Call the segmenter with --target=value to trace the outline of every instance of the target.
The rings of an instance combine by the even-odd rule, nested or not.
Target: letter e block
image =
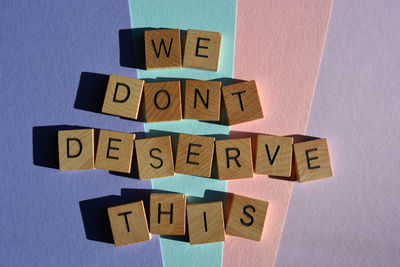
[[[184,115],[185,119],[190,119],[212,121],[219,121],[220,117],[221,90],[221,81],[208,81],[190,80],[186,80],[185,91],[185,106]]]
[[[113,171],[126,173],[130,173],[131,169],[132,156],[134,144],[135,134],[104,130],[100,130],[97,150],[95,164],[95,169],[103,169]]]
[[[138,165],[139,175],[139,179],[148,179],[172,176],[175,174],[174,169],[173,155],[172,151],[171,140],[170,136],[164,136],[162,137],[148,138],[137,140],[135,140],[136,153]]]
[[[218,66],[222,34],[217,32],[202,31],[198,30],[189,29],[187,32],[186,42],[183,61],[183,65],[184,67],[204,69],[216,71],[218,70]]]
[[[290,177],[292,168],[292,153],[293,137],[286,137],[263,135],[257,135],[257,148],[255,164],[255,172],[258,174],[265,174],[273,176]]]
[[[165,82],[145,83],[144,88],[145,113],[146,121],[151,122],[168,121],[181,120],[182,118],[181,96],[180,83],[179,81],[171,81],[169,82]]]
[[[59,166],[60,170],[75,170],[90,169],[94,169],[94,129],[80,129],[78,130],[62,130],[58,131],[58,140],[59,162]]]
[[[262,233],[263,229],[268,207],[268,202],[246,197],[234,194],[233,196],[230,210],[228,211],[228,215],[226,229],[227,234],[257,241],[261,241]]]
[[[198,136],[194,135],[183,134],[179,134],[178,141],[178,145],[176,158],[175,165],[175,172],[185,174],[197,176],[207,177],[211,177],[211,171],[213,156],[214,148],[214,144],[215,138],[211,137]]]
[[[171,235],[185,235],[186,221],[186,196],[183,194],[154,193],[153,193],[150,196],[150,231],[152,234]]]
[[[238,139],[218,140],[215,142],[216,146],[216,154],[218,174],[218,178],[222,180],[244,178],[252,178],[253,176],[252,150],[251,145],[251,138],[242,138]]]
[[[234,84],[227,86],[223,86],[222,89],[223,98],[226,110],[229,125],[232,125],[259,119],[263,118],[263,113],[260,101],[257,90],[256,81],[248,81]]]
[[[225,235],[222,203],[220,200],[219,202],[215,202],[192,204],[187,204],[187,215],[189,236],[190,244],[203,244],[208,243],[221,242],[225,241]]]
[[[118,206],[108,208],[108,214],[109,218],[115,246],[121,246],[141,242],[147,241],[151,239],[151,235],[149,232],[146,216],[144,208],[143,201],[138,201],[140,202],[135,202]]]
[[[102,109],[102,112],[105,113],[119,116],[133,119],[137,119],[140,104],[142,95],[144,81],[128,77],[116,75],[110,75],[105,96]]]
[[[296,175],[299,182],[305,182],[329,177],[333,176],[331,165],[327,139],[319,139],[315,140],[298,143],[293,145],[296,165]]]
[[[146,69],[174,68],[178,68],[182,67],[181,47],[180,36],[180,29],[163,29],[161,30],[153,30],[145,31],[144,35],[145,41],[145,53]]]

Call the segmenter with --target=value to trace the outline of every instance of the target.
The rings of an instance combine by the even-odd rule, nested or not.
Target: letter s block
[[[263,229],[268,207],[268,202],[246,197],[234,194],[230,203],[229,204],[227,199],[227,206],[230,204],[230,208],[227,212],[227,219],[226,232],[227,234],[257,241],[261,241],[262,233]]]
[[[104,100],[102,108],[102,112],[108,114],[134,119],[137,119],[143,88],[144,81],[128,77],[116,75],[110,75]]]
[[[59,162],[59,166],[60,170],[73,170],[90,169],[94,169],[94,129],[80,129],[78,130],[60,130],[58,133],[58,140]]]

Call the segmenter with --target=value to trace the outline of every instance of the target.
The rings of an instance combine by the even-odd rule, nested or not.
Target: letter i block
[[[119,172],[130,173],[131,167],[132,157],[134,144],[135,134],[104,130],[100,130],[97,150],[95,164],[95,169],[102,169]]]
[[[150,196],[150,231],[152,234],[171,235],[185,235],[186,221],[186,196],[183,194],[154,193],[153,193]]]
[[[207,177],[211,177],[211,171],[213,156],[214,148],[214,144],[215,138],[211,137],[198,136],[194,135],[183,134],[179,134],[178,141],[178,145],[175,166],[175,172],[185,174],[197,176]]]
[[[181,47],[180,36],[180,29],[163,29],[161,30],[155,30],[145,31],[144,35],[145,37],[145,51],[146,69],[173,68],[177,68],[182,67]]]
[[[244,178],[252,178],[253,176],[252,150],[251,145],[251,138],[242,138],[238,139],[218,140],[215,142],[216,146],[216,154],[218,174],[218,178],[222,180]]]
[[[189,29],[187,32],[186,42],[183,61],[183,67],[206,69],[216,71],[218,70],[218,66],[220,50],[222,36],[221,33],[215,32],[204,31]]]
[[[292,164],[292,153],[293,137],[286,137],[263,135],[257,135],[257,148],[255,164],[255,172],[258,174],[265,174],[274,176],[289,177],[291,176]]]
[[[59,166],[60,170],[73,170],[90,169],[94,169],[94,129],[81,129],[79,130],[60,130],[58,133],[58,140],[59,162]]]
[[[144,208],[143,201],[138,201],[140,202],[135,202],[118,206],[108,208],[108,214],[109,218],[115,246],[121,246],[141,242],[147,241],[151,239],[151,235],[149,232],[146,216]]]
[[[246,197],[234,194],[232,200],[231,206],[228,215],[226,229],[227,234],[257,241],[261,241],[262,233],[263,229],[268,207],[268,202]]]
[[[296,165],[296,175],[299,182],[305,182],[329,177],[333,176],[331,165],[327,139],[319,139],[315,140],[298,143],[293,145]]]
[[[220,200],[219,202],[215,202],[192,204],[187,204],[187,214],[189,237],[190,244],[203,244],[208,243],[221,242],[225,241],[225,235],[222,203]]]
[[[227,86],[222,87],[222,92],[228,120],[229,125],[255,120],[263,118],[263,113],[255,81],[248,81],[234,84]]]
[[[208,81],[190,80],[186,80],[185,91],[185,110],[184,115],[185,119],[190,119],[212,121],[219,121],[220,117],[221,90],[221,81]]]
[[[170,136],[164,136],[162,137],[148,138],[137,140],[135,142],[137,161],[138,162],[139,176],[140,179],[148,179],[172,176],[175,174],[174,169],[173,155]]]
[[[181,96],[180,83],[179,81],[171,81],[169,82],[165,82],[145,83],[144,88],[145,113],[146,121],[151,122],[168,121],[181,120],[182,118]]]
[[[102,112],[105,113],[119,116],[133,119],[137,119],[140,104],[142,95],[144,81],[128,77],[116,75],[110,75],[105,96],[102,108]]]

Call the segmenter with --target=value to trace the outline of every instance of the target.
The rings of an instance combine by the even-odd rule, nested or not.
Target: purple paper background
[[[150,189],[152,183],[111,174],[103,170],[96,170],[61,172],[56,169],[34,165],[53,166],[55,161],[54,154],[56,131],[60,125],[74,125],[130,132],[143,132],[143,124],[121,118],[78,109],[73,106],[92,108],[101,101],[104,76],[84,75],[81,81],[82,72],[106,74],[117,74],[136,77],[135,69],[120,67],[119,29],[130,29],[130,21],[128,1],[100,1],[2,1],[0,7],[0,49],[1,59],[0,72],[1,96],[0,100],[2,129],[0,143],[1,180],[0,193],[0,237],[0,266],[162,266],[162,260],[158,237],[154,235],[152,241],[115,249],[113,244],[86,239],[86,233],[90,239],[108,240],[110,234],[103,232],[108,217],[103,216],[105,206],[144,197],[149,193],[144,190],[129,190],[129,188]],[[88,235],[82,218],[88,219]]]
[[[328,138],[334,174],[334,178],[302,184],[295,183],[275,266],[400,266],[400,204],[399,152],[400,148],[400,87],[400,37],[399,33],[400,17],[400,1],[358,1],[334,0],[324,51],[307,130],[307,135]]]

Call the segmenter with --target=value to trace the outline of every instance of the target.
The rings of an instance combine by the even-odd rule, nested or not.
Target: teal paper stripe
[[[222,40],[219,67],[219,72],[184,68],[180,69],[150,70],[152,71],[138,70],[138,77],[142,79],[149,78],[166,78],[211,80],[215,79],[232,78],[233,72],[235,26],[236,8],[236,1],[228,0],[203,0],[199,1],[181,0],[170,1],[160,0],[129,0],[132,28],[145,28],[149,27],[160,28],[179,28],[183,30],[194,29],[222,32]],[[189,243],[160,237],[164,266],[221,266],[222,260],[223,243],[217,243],[201,245],[190,245]],[[173,177],[156,179],[152,181],[154,189],[184,193],[189,197],[203,198],[206,190],[212,190],[226,192],[226,182],[217,180],[186,175],[177,174]],[[192,120],[184,120],[175,122],[145,123],[146,136],[157,136],[178,133],[183,133],[199,135],[207,135],[225,138],[229,138],[229,127],[213,123],[209,123]],[[204,201],[211,201],[212,198]]]

